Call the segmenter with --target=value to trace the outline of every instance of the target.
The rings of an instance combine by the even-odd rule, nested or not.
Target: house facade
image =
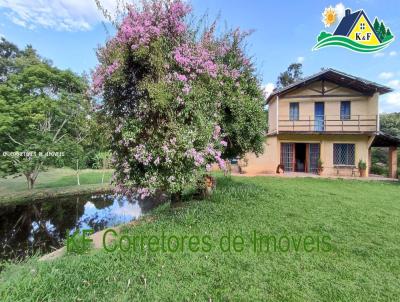
[[[357,166],[360,160],[367,163],[367,176],[371,161],[371,149],[374,145],[390,147],[389,159],[392,170],[389,176],[396,177],[397,155],[396,149],[400,141],[379,131],[379,96],[392,91],[390,88],[331,69],[327,69],[279,90],[275,90],[267,99],[268,108],[268,128],[263,155],[247,154],[244,166],[241,170],[245,173],[277,173],[280,168],[287,172],[317,173],[321,160],[323,168],[321,175],[358,176]]]

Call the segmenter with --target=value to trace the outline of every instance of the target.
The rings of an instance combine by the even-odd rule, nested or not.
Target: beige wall
[[[270,102],[268,110],[268,133],[275,133],[277,129],[277,122],[276,124],[277,118],[277,104],[276,97]]]
[[[301,88],[282,96],[273,98],[269,104],[269,129],[268,133],[275,133],[278,127],[280,131],[314,131],[314,102],[325,102],[326,131],[376,131],[378,108],[378,92],[371,97],[362,95],[355,91],[347,88],[341,87],[325,94],[328,95],[347,95],[342,97],[311,97],[319,93],[313,90],[321,90],[321,82],[316,82],[303,88]],[[331,121],[340,119],[340,105],[341,101],[351,101],[351,114],[352,116],[350,121]],[[299,102],[299,107],[300,121],[284,121],[289,119],[289,107],[291,102]],[[325,82],[325,90],[337,87],[336,84]],[[309,96],[309,98],[294,98],[297,96]],[[278,111],[279,120],[277,124],[277,109]]]
[[[248,153],[245,157],[247,161],[247,165],[241,169],[246,173],[275,173],[277,166],[280,161],[280,151],[278,143],[278,139],[276,135],[271,137],[267,137],[264,143],[264,152],[257,157],[254,153]]]
[[[246,173],[275,173],[277,167],[280,162],[280,144],[285,142],[290,143],[321,143],[321,158],[324,168],[323,175],[336,175],[338,171],[334,168],[333,161],[333,143],[355,143],[355,165],[358,165],[359,160],[362,160],[368,163],[368,150],[373,140],[373,136],[363,135],[309,135],[287,134],[270,137],[268,137],[264,146],[264,153],[258,157],[253,154],[246,154],[247,166],[242,169]],[[351,175],[351,169],[340,169],[340,175],[342,176]]]

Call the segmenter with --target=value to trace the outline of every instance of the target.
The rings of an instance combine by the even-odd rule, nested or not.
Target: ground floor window
[[[354,166],[355,164],[355,144],[333,144],[333,161],[334,165],[339,165]]]

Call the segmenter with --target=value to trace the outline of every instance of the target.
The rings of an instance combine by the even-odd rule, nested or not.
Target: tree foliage
[[[83,79],[68,70],[64,71],[52,66],[50,61],[41,58],[31,46],[21,51],[13,44],[3,39],[0,45],[2,62],[6,62],[3,75],[4,82],[0,84],[0,133],[1,155],[0,169],[4,174],[21,173],[26,176],[29,188],[32,188],[39,173],[47,164],[54,163],[56,158],[56,152],[64,152],[68,158],[72,156],[68,152],[76,149],[70,144],[80,135],[76,132],[85,128],[87,114],[90,109],[89,99],[85,96],[87,85]],[[70,146],[70,150],[66,150],[65,146]]]
[[[188,25],[187,18],[191,8],[182,0],[170,1],[144,1],[141,6],[129,6],[126,14],[118,25],[116,35],[98,51],[99,65],[93,73],[93,91],[103,97],[104,107],[112,133],[113,160],[116,168],[115,179],[118,193],[137,194],[144,198],[159,189],[173,194],[182,192],[187,186],[194,185],[215,162],[225,169],[225,158],[242,155],[249,151],[261,152],[266,124],[262,110],[264,101],[259,82],[255,75],[253,66],[243,50],[243,39],[247,36],[236,30],[217,38],[215,34],[215,24],[200,33]]]
[[[292,63],[288,68],[287,70],[281,73],[278,77],[276,85],[278,89],[283,88],[301,79],[302,79],[303,74],[302,69],[302,64],[300,63]]]
[[[390,135],[400,138],[400,113],[384,113],[386,114],[381,114],[380,119],[380,129],[384,132]]]
[[[380,21],[376,18],[375,17],[373,27],[379,38],[382,42],[385,42],[392,39],[393,37],[393,36],[389,28],[385,26],[385,25],[383,21],[379,22]]]

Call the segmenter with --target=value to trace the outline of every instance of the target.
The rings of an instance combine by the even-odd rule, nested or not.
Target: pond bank
[[[139,224],[144,222],[147,223],[154,221],[154,217],[148,215],[147,217],[140,219],[132,221],[128,223],[109,228],[96,232],[89,236],[92,241],[92,249],[102,249],[104,246],[103,240],[104,234],[107,230],[112,229],[117,233],[121,233],[121,228],[128,227],[132,227]],[[61,257],[66,254],[67,250],[66,246],[64,246],[50,253],[44,255],[39,258],[39,261],[48,261],[60,258]],[[112,242],[112,237],[106,237],[106,245]]]
[[[15,204],[36,201],[51,198],[66,197],[64,196],[101,193],[106,193],[112,191],[112,186],[110,186],[111,176],[114,170],[103,170],[85,169],[80,171],[80,185],[77,185],[76,171],[69,168],[51,168],[40,173],[33,189],[27,190],[26,178],[23,176],[15,176],[11,175],[4,178],[0,178],[0,205],[11,204]]]
[[[0,206],[4,205],[17,204],[21,204],[34,201],[39,201],[45,199],[51,198],[66,197],[74,195],[98,194],[103,193],[107,193],[112,192],[113,186],[106,184],[88,184],[90,185],[72,186],[55,188],[39,189],[35,189],[31,191],[18,192],[14,193],[5,194],[0,196]]]
[[[41,201],[31,202],[24,204],[18,204],[4,205],[0,207],[0,260],[20,260],[28,258],[33,255],[41,255],[50,253],[65,246],[67,238],[77,232],[81,233],[85,230],[90,230],[95,233],[108,228],[114,228],[134,221],[160,204],[164,202],[165,198],[156,199],[150,198],[137,200],[128,197],[105,193],[101,194],[73,195],[67,197],[51,198]],[[102,235],[94,234],[94,243],[101,243]]]

